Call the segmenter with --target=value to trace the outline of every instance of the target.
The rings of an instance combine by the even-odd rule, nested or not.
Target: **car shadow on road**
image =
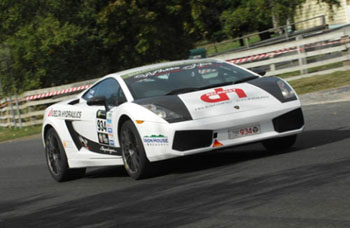
[[[256,143],[219,150],[212,151],[210,152],[177,158],[155,163],[157,171],[154,177],[165,176],[174,173],[188,173],[220,167],[229,166],[251,160],[274,156],[278,156],[283,154],[306,150],[310,148],[314,148],[333,143],[349,138],[350,138],[350,130],[342,129],[336,129],[332,130],[307,130],[300,134],[295,145],[291,148],[285,151],[273,152],[266,151],[264,147],[260,143]],[[114,167],[100,168],[89,171],[85,177],[89,178],[120,177],[125,177],[127,174],[123,167],[119,166],[120,167]]]
[[[85,178],[93,178],[91,179],[98,178],[119,177],[124,177],[128,176],[128,175],[123,166],[113,166],[111,167],[106,167],[94,168],[88,169],[86,175],[85,173]]]
[[[214,151],[206,153],[189,156],[166,161],[164,161],[162,167],[160,175],[166,175],[172,173],[185,173],[214,168],[216,167],[232,165],[246,161],[273,156],[278,156],[283,154],[296,152],[309,149],[310,148],[314,148],[344,140],[350,138],[350,130],[336,129],[334,130],[311,130],[302,132],[298,137],[296,144],[288,150],[276,152],[269,152],[263,147],[261,143],[256,143],[234,147],[227,149]]]

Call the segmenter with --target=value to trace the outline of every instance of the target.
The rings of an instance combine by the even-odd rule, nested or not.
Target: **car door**
[[[115,145],[115,137],[113,133],[111,118],[111,111],[114,111],[118,105],[126,101],[124,94],[117,80],[113,78],[106,78],[88,90],[82,97],[84,101],[82,105],[85,113],[90,117],[86,120],[74,122],[74,129],[76,130],[80,144],[91,152],[103,154],[120,155],[120,150]],[[106,109],[104,105],[88,105],[87,101],[92,98],[101,97],[101,96],[105,97],[106,105],[110,111],[106,113]]]

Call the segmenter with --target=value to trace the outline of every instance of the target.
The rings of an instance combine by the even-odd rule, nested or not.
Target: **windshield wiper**
[[[199,90],[199,88],[192,87],[188,87],[186,88],[181,88],[173,90],[167,93],[166,95],[175,95],[177,94],[190,92]]]
[[[242,83],[248,81],[258,78],[260,77],[257,76],[253,76],[245,78],[235,81],[234,84]]]

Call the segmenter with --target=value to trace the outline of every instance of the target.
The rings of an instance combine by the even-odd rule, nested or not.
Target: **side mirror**
[[[91,98],[87,101],[87,105],[92,106],[105,106],[105,108],[106,112],[110,110],[109,109],[106,101],[106,97],[104,96],[96,96]]]
[[[253,72],[262,76],[263,76],[267,73],[266,72],[264,69],[260,68],[254,68],[256,69],[251,69],[252,72],[253,70]]]

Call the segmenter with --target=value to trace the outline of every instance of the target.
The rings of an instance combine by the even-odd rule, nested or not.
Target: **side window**
[[[93,87],[88,90],[83,96],[83,99],[87,100],[93,97],[101,96],[105,96],[106,97],[106,101],[108,106],[116,106],[126,101],[123,93],[118,82],[114,79],[113,78],[109,78],[102,81]],[[120,102],[119,99],[123,99]]]

